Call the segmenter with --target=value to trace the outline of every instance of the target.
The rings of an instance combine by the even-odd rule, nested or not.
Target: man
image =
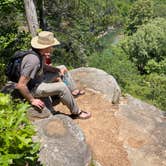
[[[54,46],[60,44],[59,42],[54,36],[52,32],[45,31],[41,31],[36,37],[32,38],[31,43],[31,45],[33,49],[38,55],[30,54],[27,55],[23,58],[21,66],[21,75],[17,84],[16,87],[21,93],[31,104],[32,105],[42,110],[45,106],[49,106],[41,99],[47,98],[49,100],[51,96],[51,101],[53,105],[54,103],[55,96],[59,97],[61,102],[68,107],[71,112],[71,114],[75,115],[77,118],[84,119],[90,118],[91,115],[90,112],[81,111],[78,107],[76,102],[67,86],[62,82],[51,82],[45,81],[47,76],[48,75],[44,75],[44,71],[48,71],[53,73],[57,73],[57,70],[59,70],[60,75],[65,75],[63,74],[67,71],[66,70],[65,68],[59,69],[56,68],[52,66],[46,65],[44,62],[45,57],[51,54],[52,48]]]
[[[67,68],[65,67],[67,66],[62,65],[55,67],[64,71],[65,71],[64,75],[57,75],[57,73],[52,73],[48,72],[47,75],[49,74],[50,76],[50,78],[54,78],[55,83],[57,81],[63,81],[68,87],[74,97],[79,97],[77,96],[84,95],[85,93],[85,91],[83,90],[78,89],[75,83],[75,82],[72,77],[70,73],[69,73]],[[45,58],[45,64],[50,65],[52,66],[50,54],[49,56],[48,54]]]

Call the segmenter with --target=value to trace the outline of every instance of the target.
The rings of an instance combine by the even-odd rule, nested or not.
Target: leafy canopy
[[[159,68],[155,70],[159,70],[159,69],[161,65],[161,70],[163,70],[163,66],[165,62],[166,56],[165,51],[166,53],[166,46],[165,48],[166,42],[166,20],[163,18],[156,18],[143,25],[139,27],[136,33],[135,33],[131,36],[127,37],[123,44],[122,43],[122,47],[127,54],[128,54],[130,58],[135,64],[138,68],[139,71],[143,74],[147,72],[151,73],[150,69],[152,69],[152,66],[157,67],[157,63],[159,66]],[[161,73],[165,71],[159,71],[159,73]]]
[[[128,20],[126,26],[126,33],[129,35],[131,35],[136,32],[138,27],[143,24],[147,23],[148,21],[154,17],[153,5],[153,1],[151,0],[139,0],[135,2],[132,6],[131,10],[129,11]]]

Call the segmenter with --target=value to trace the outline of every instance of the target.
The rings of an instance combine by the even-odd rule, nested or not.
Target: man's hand
[[[67,68],[65,67],[61,68],[60,69],[60,75],[64,76],[65,73],[68,72]]]
[[[30,92],[27,86],[28,81],[29,83],[30,78],[23,76],[21,76],[18,83],[17,83],[16,87],[27,100],[34,106],[39,107],[37,108],[42,109],[45,105],[43,101],[39,99],[35,99],[31,93]]]
[[[45,106],[44,102],[39,99],[32,99],[31,102],[32,105],[38,107],[40,109],[41,109]]]

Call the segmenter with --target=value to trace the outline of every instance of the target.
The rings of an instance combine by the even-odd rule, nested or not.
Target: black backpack
[[[37,56],[39,58],[40,62],[40,66],[39,71],[42,65],[42,61],[40,57],[35,51],[29,50],[27,51],[17,51],[11,58],[6,68],[6,75],[9,81],[18,82],[18,81],[20,77],[21,65],[21,63],[24,57],[29,54],[33,54]]]

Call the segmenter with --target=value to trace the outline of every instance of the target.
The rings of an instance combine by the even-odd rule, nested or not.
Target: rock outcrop
[[[87,108],[92,111],[93,116],[94,119],[89,120],[88,124],[85,128],[85,123],[79,122],[84,131],[89,144],[90,144],[94,153],[95,159],[99,161],[101,165],[108,166],[124,166],[128,165],[135,166],[166,166],[166,160],[166,120],[163,116],[160,110],[155,107],[140,100],[134,98],[130,96],[125,97],[121,97],[119,104],[115,106],[108,106],[109,104],[104,103],[105,97],[103,99],[103,95],[107,95],[108,99],[114,102],[114,97],[119,99],[119,88],[115,84],[110,84],[113,85],[113,90],[108,90],[111,89],[109,82],[110,76],[101,70],[88,68],[82,68],[74,70],[73,75],[75,79],[81,87],[87,87],[101,92],[101,97],[100,99],[93,97],[94,102],[91,99],[94,94],[88,94],[92,97],[85,96],[80,99],[80,105],[84,104],[82,100],[91,100],[91,104],[87,101],[89,105]],[[124,153],[117,144],[123,147],[123,149],[127,154],[128,161],[123,159],[125,159]],[[88,133],[92,133],[95,135],[100,133],[103,136],[97,136],[93,138]],[[102,146],[100,146],[100,141],[95,138],[98,137],[102,138]],[[102,108],[102,112],[99,118],[95,115],[99,114]],[[102,155],[98,151],[105,152],[102,159]],[[111,115],[111,111],[115,115]],[[97,148],[95,144],[99,144]],[[109,142],[108,137],[111,137]],[[113,148],[116,144],[116,149]],[[103,134],[100,131],[103,130]],[[112,131],[114,134],[110,134]],[[96,117],[97,123],[95,120]],[[112,148],[112,151],[109,149]],[[95,104],[95,106],[91,105]],[[108,112],[110,111],[110,115]],[[103,126],[99,126],[99,124]],[[107,154],[110,153],[111,155]]]
[[[162,166],[166,166],[166,118],[164,117],[159,109],[140,100],[136,99],[129,95],[126,97],[122,97],[120,89],[115,79],[104,71],[93,68],[81,68],[70,71],[74,79],[77,83],[79,87],[85,89],[86,94],[78,98],[77,101],[81,109],[89,111],[92,113],[92,118],[85,120],[73,120],[65,115],[68,113],[68,109],[62,105],[58,105],[55,109],[63,113],[53,116],[46,110],[42,112],[37,112],[33,109],[28,110],[28,117],[34,117],[30,120],[35,120],[34,124],[37,129],[37,134],[34,138],[34,141],[39,141],[41,144],[41,149],[39,155],[39,159],[41,163],[47,166],[88,166],[91,161],[91,150],[93,157],[95,166]],[[13,93],[13,84],[9,83],[2,90],[3,93]]]
[[[121,97],[120,89],[114,78],[101,70],[93,68],[81,68],[70,71],[78,85],[86,91],[86,94],[76,99],[81,109],[89,111],[92,113],[92,118],[85,120],[71,120],[70,118],[63,115],[57,115],[41,120],[35,122],[38,132],[36,139],[41,142],[40,161],[47,166],[84,166],[90,163],[91,154],[87,144],[90,145],[95,165],[108,166],[166,166],[166,119],[163,118],[159,109],[133,97],[129,96],[125,97]],[[56,110],[65,113],[69,113],[67,108],[61,104],[56,107]]]
[[[43,164],[47,166],[88,166],[91,160],[91,153],[89,148],[85,142],[85,138],[83,133],[81,129],[72,121],[72,119],[66,116],[62,115],[56,115],[56,116],[34,122],[34,123],[37,128],[37,136],[33,138],[35,139],[33,140],[38,141],[41,143],[41,149],[39,155],[39,161]]]
[[[127,103],[119,106],[119,110],[115,113],[117,120],[118,118],[120,123],[119,132],[119,138],[122,142],[123,140],[123,145],[126,150],[128,154],[128,157],[132,166],[165,166],[166,164],[166,121],[162,118],[162,114],[161,113],[157,108],[142,101],[134,98],[128,95],[127,99]]]
[[[115,104],[119,102],[119,99],[121,95],[121,91],[119,86],[113,76],[110,75],[104,71],[99,69],[87,67],[83,67],[81,68],[76,69],[72,71],[71,72],[72,76],[75,80],[78,83],[76,84],[81,84],[84,88],[87,87],[93,89],[97,91],[100,91],[101,93],[106,95],[112,103],[116,103]]]

